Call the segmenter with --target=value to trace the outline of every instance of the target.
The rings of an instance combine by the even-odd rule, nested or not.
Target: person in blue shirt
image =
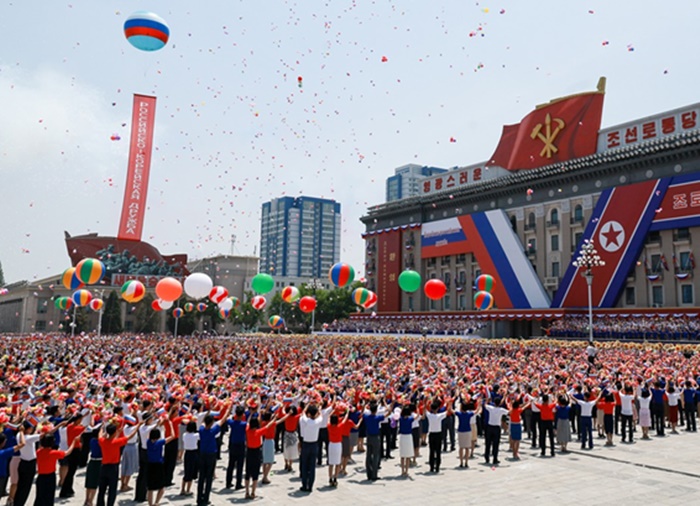
[[[230,412],[231,406],[229,404],[218,422],[216,423],[212,414],[207,414],[204,419],[204,423],[199,429],[200,438],[199,449],[200,465],[197,494],[197,506],[206,506],[209,501],[215,469],[218,450],[217,437],[221,431],[221,427],[226,421]]]
[[[693,386],[690,380],[686,380],[682,393],[682,402],[686,420],[686,431],[691,432],[697,432],[696,415],[697,403],[696,405],[697,390]]]
[[[378,410],[378,406],[375,402],[370,404],[369,413],[364,414],[364,424],[366,428],[367,449],[365,466],[366,468],[367,480],[374,481],[378,480],[378,472],[381,448],[380,443],[380,423],[386,416],[377,414]]]
[[[6,488],[8,477],[8,472],[9,462],[15,452],[18,452],[20,448],[25,445],[21,444],[8,445],[9,440],[5,434],[6,433],[0,433],[0,497],[4,497],[6,494]],[[16,443],[16,439],[12,440]]]
[[[652,398],[651,406],[652,426],[656,428],[657,436],[664,436],[665,420],[664,409],[665,387],[665,382],[660,381],[656,381],[653,388],[650,389]]]
[[[457,435],[459,450],[460,467],[464,468],[468,468],[468,461],[470,454],[470,449],[473,454],[473,449],[472,445],[473,437],[471,423],[473,417],[479,414],[481,407],[476,412],[473,400],[469,402],[461,402],[459,410],[455,411],[455,415],[457,419]]]
[[[236,479],[235,490],[239,490],[243,488],[243,471],[246,454],[246,430],[247,424],[244,407],[239,405],[235,408],[235,412],[233,417],[227,420],[230,431],[229,442],[229,457],[226,475],[226,488],[233,488],[233,473],[235,468],[236,474]]]
[[[85,476],[85,487],[86,491],[85,502],[85,506],[92,506],[99,486],[102,460],[102,452],[98,438],[92,438],[89,442],[89,460]]]
[[[164,452],[165,445],[174,439],[174,432],[172,429],[172,423],[168,418],[166,423],[170,424],[170,428],[169,432],[171,435],[167,438],[161,438],[161,433],[159,429],[155,428],[151,430],[147,444],[147,460],[148,464],[147,479],[148,492],[147,493],[147,498],[149,506],[155,506],[159,504],[163,496],[165,488],[165,475]]]
[[[407,477],[409,473],[409,469],[411,462],[415,455],[414,451],[413,436],[413,424],[415,420],[411,407],[407,405],[402,408],[401,414],[398,425],[399,427],[399,448],[401,463],[401,476]]]

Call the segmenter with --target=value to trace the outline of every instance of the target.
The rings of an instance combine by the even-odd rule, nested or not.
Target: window
[[[41,298],[37,299],[37,313],[39,314],[43,314],[47,313],[49,299],[47,298]]]
[[[574,222],[582,222],[583,220],[583,210],[581,205],[576,205],[574,209]]]
[[[689,284],[682,284],[681,287],[681,300],[682,304],[693,304],[693,285]]]
[[[581,245],[583,233],[579,232],[574,235],[574,241],[573,243],[575,247],[575,251],[579,251]]]
[[[459,295],[459,310],[466,310],[466,297],[464,294],[460,294],[462,295]]]
[[[512,229],[516,234],[517,232],[517,220],[515,216],[511,216],[510,219]]]
[[[555,225],[559,223],[558,209],[552,209],[551,213],[550,214],[550,221],[552,225]]]
[[[551,251],[559,251],[559,235],[552,235],[551,238]]]
[[[687,270],[691,269],[692,266],[690,260],[690,252],[681,252],[679,256],[679,266],[680,270]]]
[[[458,254],[456,258],[456,263],[459,264],[464,264],[466,261],[466,254],[464,253],[460,253],[462,254]]]
[[[429,306],[430,310],[433,311],[435,310],[435,305],[436,307],[435,300],[431,299],[430,299]]]
[[[450,295],[445,295],[443,299],[444,306],[444,310],[450,310],[451,308],[450,306],[451,302],[450,298],[451,299]]]
[[[42,331],[46,330],[46,321],[44,320],[37,320],[35,323],[35,330],[38,331]]]
[[[657,243],[661,241],[660,231],[652,231],[650,232],[649,232],[646,238],[646,242],[649,243]]]
[[[635,299],[635,288],[633,287],[626,287],[625,290],[625,304],[628,305],[634,306],[636,304]]]
[[[662,307],[663,305],[663,287],[661,286],[653,286],[652,289],[652,300],[654,307]]]
[[[685,227],[687,228],[681,228],[677,229],[675,239],[678,240],[686,240],[690,238],[690,233],[689,228]]]
[[[558,278],[560,275],[560,263],[558,262],[552,262],[551,267],[551,276],[554,277]]]
[[[530,229],[534,229],[535,227],[535,215],[532,211],[530,214],[529,212],[527,223],[527,228]]]
[[[443,280],[445,284],[448,289],[450,288],[451,280],[451,276],[450,272],[444,272],[443,275]]]
[[[656,273],[660,273],[662,269],[661,260],[661,255],[659,254],[654,254],[652,255],[651,256],[651,272]]]
[[[409,296],[408,299],[408,307],[409,311],[413,311],[414,310],[413,303],[413,296]]]
[[[528,253],[535,253],[537,248],[536,238],[532,237],[534,238],[529,239],[527,245]]]

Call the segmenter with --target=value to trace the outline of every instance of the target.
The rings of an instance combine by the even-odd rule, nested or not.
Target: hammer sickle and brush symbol
[[[558,148],[553,144],[560,132],[565,126],[565,122],[559,118],[551,118],[550,114],[546,115],[544,126],[542,123],[537,124],[533,129],[531,133],[531,138],[534,139],[538,138],[545,144],[540,153],[541,157],[551,158],[553,154],[558,153]],[[553,120],[556,124],[556,128],[552,131],[552,124]]]

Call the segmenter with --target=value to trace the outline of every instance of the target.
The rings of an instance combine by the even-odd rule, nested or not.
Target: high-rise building
[[[395,169],[395,175],[388,177],[386,183],[386,201],[388,202],[410,197],[420,195],[420,181],[428,177],[447,172],[447,169],[434,167],[422,166],[415,164],[408,164]]]
[[[260,272],[268,273],[274,276],[308,278],[325,277],[331,266],[339,260],[341,224],[340,203],[333,200],[302,196],[300,197],[281,197],[262,204],[260,256]]]

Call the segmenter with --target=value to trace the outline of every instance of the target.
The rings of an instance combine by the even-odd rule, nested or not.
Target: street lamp
[[[592,295],[593,267],[600,267],[606,264],[600,257],[595,249],[593,241],[585,239],[578,256],[573,263],[575,267],[583,269],[582,276],[586,279],[588,296],[588,308],[589,330],[589,342],[593,343],[593,328],[592,305]]]
[[[316,299],[316,290],[323,288],[322,282],[315,277],[311,282],[306,283],[307,288],[312,289],[314,299]],[[315,306],[312,311],[311,334],[313,335],[315,328]]]

